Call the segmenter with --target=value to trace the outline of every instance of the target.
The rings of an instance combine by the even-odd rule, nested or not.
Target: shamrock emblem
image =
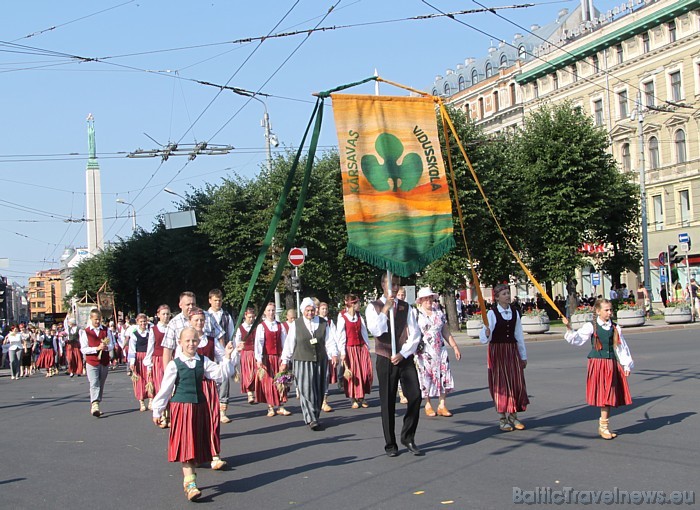
[[[382,133],[377,138],[375,145],[376,151],[383,160],[382,165],[374,155],[366,155],[361,158],[361,168],[366,178],[377,191],[386,191],[390,189],[389,181],[393,181],[393,191],[409,191],[416,187],[423,171],[423,166],[421,158],[417,153],[409,153],[404,156],[402,163],[398,164],[397,162],[404,152],[404,147],[398,137],[388,133]]]

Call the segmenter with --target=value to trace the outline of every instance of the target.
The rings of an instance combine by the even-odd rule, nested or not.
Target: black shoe
[[[397,447],[393,447],[391,448],[387,448],[386,447],[385,452],[388,457],[397,457],[399,454],[398,449]]]
[[[313,421],[308,424],[310,429],[316,431],[322,430],[321,429],[321,427],[319,423],[315,421]]]
[[[411,441],[412,442],[402,443],[407,448],[409,452],[416,456],[421,456],[424,454],[423,453],[420,449],[415,443]]]

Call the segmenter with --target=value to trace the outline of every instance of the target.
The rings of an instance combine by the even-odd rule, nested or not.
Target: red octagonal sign
[[[300,248],[292,248],[289,253],[288,258],[290,264],[296,267],[301,266],[305,260],[305,256],[303,250]]]

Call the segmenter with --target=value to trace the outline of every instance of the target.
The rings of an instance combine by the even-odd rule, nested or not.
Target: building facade
[[[29,278],[28,293],[30,316],[31,322],[42,322],[53,323],[54,319],[57,315],[64,316],[63,296],[61,273],[59,269],[51,269],[37,272],[35,276]]]
[[[679,266],[679,278],[684,286],[690,277],[700,276],[700,179],[700,0],[633,0],[605,13],[597,12],[584,2],[571,13],[561,11],[554,24],[534,28],[527,37],[516,36],[509,50],[518,49],[518,58],[512,65],[503,67],[495,74],[459,90],[459,76],[437,77],[432,91],[444,94],[449,84],[449,102],[464,110],[490,134],[518,126],[526,115],[546,102],[555,103],[567,100],[579,106],[609,133],[612,152],[622,172],[627,172],[633,180],[645,179],[647,226],[652,289],[657,299],[660,279],[658,255],[670,245],[679,245],[679,234],[686,234],[697,243],[681,254],[688,255],[689,270]],[[637,284],[637,275],[627,275],[628,288]],[[457,91],[452,89],[452,82],[457,82]],[[474,60],[473,65],[486,65]]]

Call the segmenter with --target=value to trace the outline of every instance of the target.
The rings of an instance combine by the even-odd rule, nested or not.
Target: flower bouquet
[[[294,380],[294,373],[290,370],[286,370],[277,373],[274,378],[274,382],[281,397],[290,389],[291,384]]]
[[[264,381],[264,380],[267,375],[267,371],[264,366],[262,366],[257,370],[256,375],[257,379],[261,382]]]

